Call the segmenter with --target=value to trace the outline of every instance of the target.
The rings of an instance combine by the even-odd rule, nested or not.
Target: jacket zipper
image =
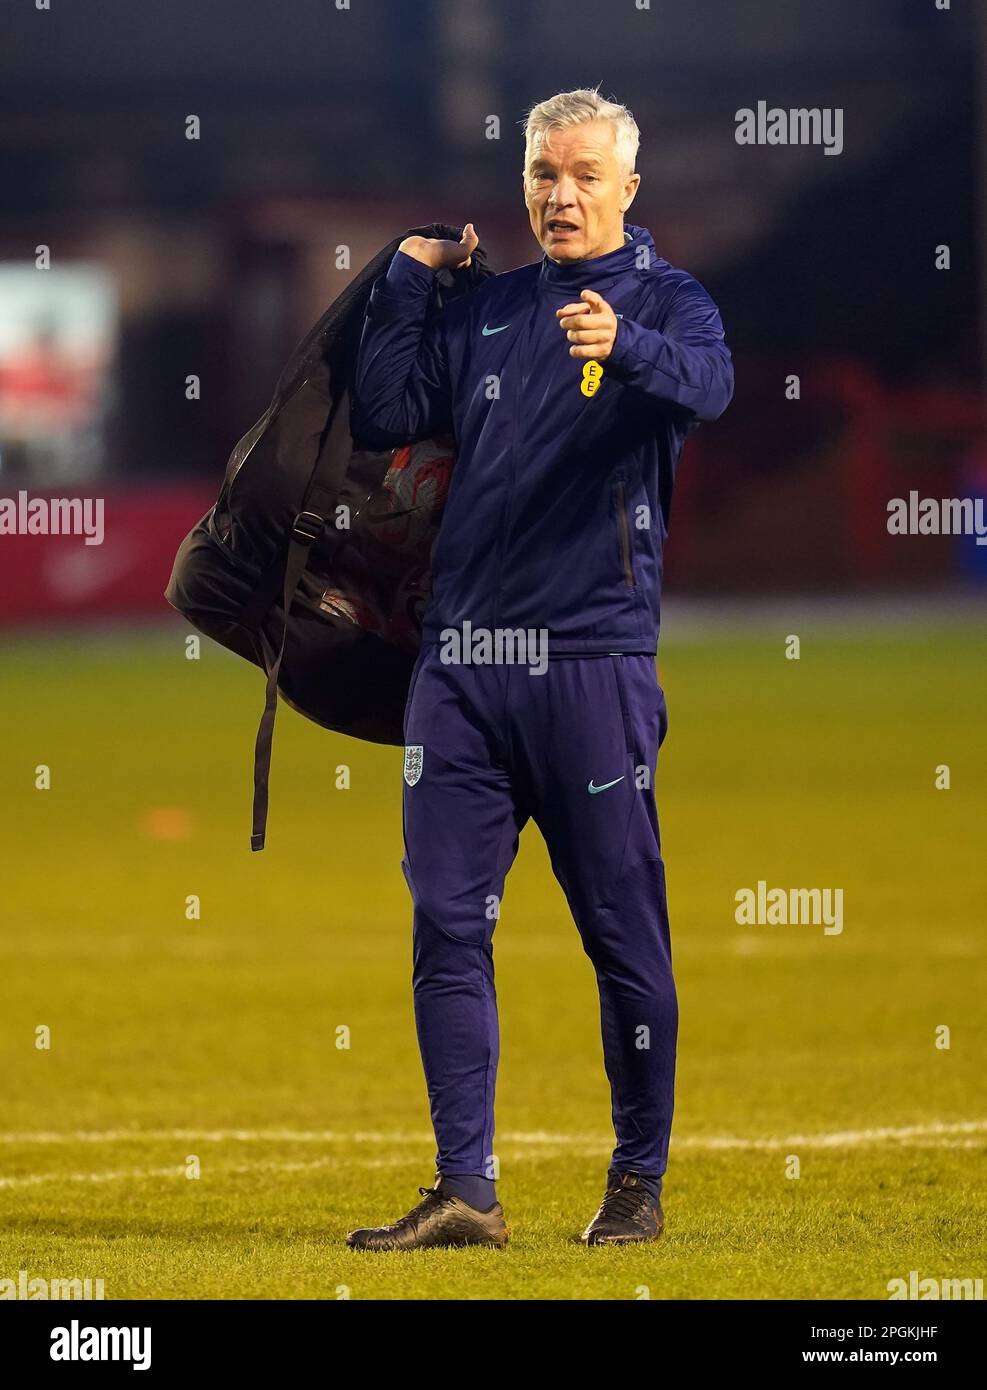
[[[493,605],[493,625],[496,629],[501,622],[502,604],[501,592],[505,550],[512,519],[516,474],[516,462],[520,408],[527,379],[521,366],[526,356],[534,321],[540,306],[540,298],[536,295],[535,303],[523,328],[513,354],[513,360],[518,363],[517,384],[513,394],[514,409],[512,415],[513,424],[508,475],[508,488],[501,516],[499,531],[496,584]],[[528,377],[533,368],[529,364]]]
[[[618,525],[621,553],[625,583],[630,588],[637,587],[633,569],[630,533],[626,510],[624,483],[622,479],[618,479],[616,484]]]

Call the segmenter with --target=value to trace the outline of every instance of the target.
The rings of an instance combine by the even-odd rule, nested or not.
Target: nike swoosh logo
[[[588,785],[588,790],[589,794],[597,794],[606,790],[624,780],[622,776],[608,783],[598,786],[594,785],[592,778]]]
[[[482,329],[482,336],[491,336],[503,331],[510,326],[510,322],[509,324],[494,328],[491,328],[485,324]]]

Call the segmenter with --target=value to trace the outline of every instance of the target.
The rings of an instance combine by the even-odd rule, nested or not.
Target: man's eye
[[[597,176],[587,174],[582,176],[585,181],[589,181],[593,182],[598,181]]]

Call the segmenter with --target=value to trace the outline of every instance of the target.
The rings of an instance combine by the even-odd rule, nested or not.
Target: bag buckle
[[[302,511],[296,516],[292,529],[292,538],[297,541],[307,546],[312,544],[321,534],[324,524],[324,519],[316,513],[311,511]]]

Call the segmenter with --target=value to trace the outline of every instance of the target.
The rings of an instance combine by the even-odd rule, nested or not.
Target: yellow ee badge
[[[598,391],[603,377],[603,367],[598,361],[591,359],[586,362],[583,369],[580,389],[584,396],[591,397]]]

